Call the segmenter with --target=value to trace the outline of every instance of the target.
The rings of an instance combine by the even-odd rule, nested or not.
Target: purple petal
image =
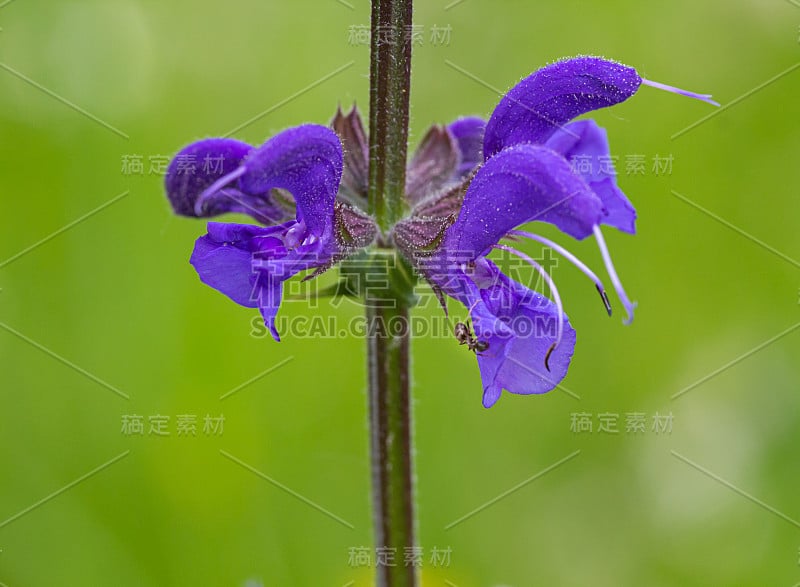
[[[636,230],[635,223],[637,216],[634,206],[617,185],[613,178],[607,178],[600,181],[591,182],[590,186],[601,199],[606,212],[601,221],[601,224],[606,224],[614,227],[621,231],[631,234],[635,234]]]
[[[258,301],[258,306],[266,325],[270,330],[275,340],[281,340],[275,324],[275,319],[281,303],[283,282],[304,271],[315,268],[328,266],[336,250],[336,246],[320,241],[301,245],[288,251],[280,249],[263,250],[253,254],[252,265],[258,276],[255,290]]]
[[[486,123],[483,119],[476,117],[464,117],[458,119],[449,125],[448,129],[452,135],[456,140],[461,156],[461,161],[457,173],[457,178],[462,178],[469,174],[476,166],[483,162],[483,148],[484,134]]]
[[[492,285],[481,289],[481,296],[489,313],[495,316],[508,327],[510,332],[498,332],[492,328],[486,329],[478,316],[475,320],[475,332],[479,339],[489,343],[488,349],[477,356],[484,388],[483,405],[489,408],[498,400],[503,389],[515,394],[539,394],[553,390],[566,375],[574,349],[576,334],[566,318],[561,341],[549,357],[549,371],[545,366],[545,358],[556,337],[558,310],[555,304],[544,296],[525,287],[501,273],[494,263],[484,260],[484,271],[493,276]]]
[[[520,143],[543,143],[558,129],[574,118],[587,112],[619,103],[631,97],[638,89],[642,80],[633,68],[611,61],[595,57],[579,57],[554,63],[539,70],[521,81],[508,92],[495,109],[487,124],[484,141],[484,157],[488,158],[506,147]]]
[[[206,234],[197,240],[190,260],[202,282],[224,294],[240,305],[247,307],[256,307],[256,303],[252,298],[252,284],[251,253],[235,247],[225,247],[214,241]]]
[[[332,230],[334,205],[342,174],[343,156],[340,140],[334,131],[324,126],[308,124],[288,129],[273,137],[263,145],[250,153],[244,162],[245,171],[238,182],[240,191],[251,194],[268,194],[271,189],[282,188],[291,192],[297,205],[297,220],[303,222],[312,235],[319,237]]]
[[[252,253],[270,248],[261,243],[266,239],[276,239],[282,243],[283,235],[297,223],[289,222],[279,225],[263,227],[246,224],[209,222],[207,228],[209,237],[219,244],[235,246]],[[272,244],[273,240],[266,241]]]
[[[240,305],[247,307],[257,307],[258,299],[254,292],[257,281],[257,276],[252,267],[252,253],[261,247],[265,248],[282,246],[281,241],[273,236],[275,231],[271,229],[241,224],[209,223],[208,227],[209,233],[197,239],[190,261],[204,283],[224,294]]]
[[[548,368],[544,365],[550,350],[557,337],[559,313],[555,303],[502,274],[496,264],[482,257],[465,271],[456,264],[441,266],[423,265],[421,271],[438,287],[448,295],[460,301],[469,311],[477,340],[488,344],[488,348],[476,354],[484,388],[483,405],[488,408],[498,400],[503,389],[516,394],[538,394],[552,390],[565,376],[573,353],[576,336],[565,315],[561,341],[549,357]]]
[[[636,212],[632,204],[616,184],[616,173],[610,151],[606,131],[592,120],[588,119],[569,123],[562,129],[557,130],[544,145],[561,154],[572,164],[573,170],[581,176],[600,198],[606,211],[601,223],[613,226],[624,232],[635,233]]]
[[[165,186],[168,198],[176,214],[187,216],[198,216],[195,212],[195,203],[202,192],[220,178],[236,170],[253,147],[245,143],[232,139],[211,138],[195,142],[183,148],[171,161],[165,177]],[[222,199],[206,207],[199,216],[206,217],[230,211],[228,207],[236,204],[231,200]]]
[[[524,223],[536,220],[553,223],[564,232],[580,239],[592,234],[592,227],[604,216],[601,199],[573,172],[565,159],[550,149],[537,145],[519,145],[505,150],[490,159],[478,170],[467,191],[459,217],[448,230],[443,243],[447,254],[462,253],[472,260],[487,251],[511,230]]]
[[[245,307],[258,307],[275,339],[280,340],[275,324],[275,317],[280,305],[283,282],[300,272],[327,264],[336,251],[336,244],[317,239],[289,249],[286,244],[291,238],[292,231],[303,226],[296,222],[266,228],[242,224],[208,223],[208,234],[198,239],[190,261],[203,282]]]
[[[294,216],[291,207],[283,206],[268,194],[253,195],[241,192],[235,185],[230,185],[235,179],[226,182],[225,178],[234,178],[241,169],[241,163],[254,148],[250,145],[231,139],[212,138],[192,143],[179,152],[170,163],[165,180],[166,192],[174,211],[180,215],[205,218],[227,213],[240,213],[249,215],[259,222],[266,224],[276,224]],[[217,187],[208,189],[218,183]]]
[[[555,305],[543,297],[541,302],[532,300],[520,304],[510,319],[517,329],[513,338],[499,337],[488,337],[489,349],[477,357],[484,388],[483,405],[488,408],[498,400],[503,389],[515,394],[525,395],[546,393],[555,388],[565,377],[574,351],[576,332],[565,319],[563,335],[560,343],[549,357],[549,372],[544,365],[544,360],[554,340],[548,329],[555,319],[548,310]],[[491,349],[501,347],[496,354]]]

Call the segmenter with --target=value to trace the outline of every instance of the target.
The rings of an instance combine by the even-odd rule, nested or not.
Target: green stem
[[[392,564],[381,564],[376,567],[378,587],[416,587],[418,583],[416,567],[405,564],[405,550],[415,546],[415,512],[409,366],[410,354],[409,310],[412,303],[413,285],[403,278],[403,267],[395,264],[394,251],[380,248],[376,255],[390,258],[389,268],[383,273],[387,288],[367,301],[370,440],[375,547],[393,556]],[[412,0],[373,0],[371,26],[370,129],[369,207],[381,230],[378,246],[389,247],[386,236],[405,211],[404,195],[409,113]],[[397,259],[396,263],[405,264],[403,260]]]
[[[369,322],[377,331],[368,338],[369,368],[369,404],[375,545],[394,557],[394,566],[381,564],[376,567],[376,585],[383,587],[413,587],[417,585],[416,571],[413,565],[406,565],[404,556],[408,549],[415,546],[415,513],[412,454],[412,441],[409,374],[409,357],[408,307],[392,308],[369,307],[367,314]],[[402,325],[402,334],[395,330],[397,325]]]
[[[373,0],[371,26],[370,113],[370,161],[368,194],[370,211],[385,235],[394,223],[402,217],[405,210],[404,196],[409,114],[411,50],[412,0]]]

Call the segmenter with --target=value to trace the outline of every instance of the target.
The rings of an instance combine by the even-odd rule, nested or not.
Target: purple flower
[[[343,154],[340,139],[331,129],[317,125],[304,125],[283,131],[258,148],[230,139],[206,139],[187,146],[172,161],[166,176],[167,195],[176,213],[196,217],[206,217],[228,212],[246,213],[267,226],[209,222],[207,234],[197,240],[191,261],[202,281],[245,307],[258,307],[274,338],[279,341],[275,318],[281,302],[283,282],[301,272],[311,269],[323,270],[373,240],[376,231],[373,222],[355,207],[337,199],[342,176]],[[181,161],[189,159],[203,163],[201,169],[182,173]]]
[[[709,97],[686,92],[642,79],[633,68],[595,57],[582,57],[553,63],[522,80],[504,96],[485,125],[478,118],[462,119],[448,126],[461,151],[459,171],[467,180],[422,202],[394,230],[395,241],[439,293],[452,297],[467,306],[476,331],[471,346],[476,352],[484,387],[483,406],[490,407],[498,400],[503,389],[516,394],[535,394],[553,390],[566,374],[577,336],[563,311],[558,291],[546,271],[527,255],[499,241],[529,239],[547,245],[574,264],[593,281],[610,316],[612,310],[603,283],[585,264],[555,242],[517,228],[530,221],[545,221],[578,240],[594,235],[612,284],[631,322],[635,305],[628,298],[614,268],[600,228],[603,224],[634,234],[636,211],[616,183],[605,131],[592,120],[570,121],[581,114],[622,102],[635,94],[643,83],[709,101]],[[487,257],[493,249],[501,249],[531,265],[547,282],[554,302],[507,277]],[[590,170],[574,170],[568,162],[578,156],[590,158]]]
[[[275,317],[281,302],[283,281],[312,269],[311,278],[379,239],[383,246],[395,246],[430,283],[446,310],[445,295],[466,306],[475,331],[461,322],[456,328],[456,338],[476,353],[484,389],[483,405],[490,408],[505,390],[519,395],[549,392],[565,377],[577,337],[563,309],[559,293],[547,272],[526,254],[500,241],[534,240],[552,248],[591,278],[610,316],[611,306],[603,283],[587,266],[560,245],[518,227],[532,221],[548,222],[575,239],[595,237],[613,287],[631,321],[634,309],[614,268],[600,228],[604,224],[634,234],[636,211],[616,183],[606,132],[591,119],[572,121],[580,115],[627,100],[644,84],[711,102],[710,98],[642,79],[631,67],[595,57],[581,57],[553,63],[522,80],[503,97],[487,122],[471,116],[429,130],[409,163],[405,189],[410,214],[382,236],[366,211],[369,144],[356,108],[347,115],[337,112],[330,128],[311,124],[288,129],[256,148],[232,139],[205,139],[187,146],[173,160],[166,177],[166,192],[176,214],[203,218],[231,212],[248,214],[262,225],[209,223],[207,235],[198,239],[191,260],[202,281],[244,306],[259,308],[276,341]],[[487,256],[498,248],[534,267],[548,285],[552,300],[506,276]],[[579,157],[589,160],[590,166],[573,169],[569,162]],[[201,164],[200,169],[186,165],[187,160]]]

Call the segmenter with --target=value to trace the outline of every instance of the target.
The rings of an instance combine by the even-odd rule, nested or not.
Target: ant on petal
[[[468,349],[478,355],[489,349],[489,342],[478,340],[474,335],[469,325],[463,322],[458,322],[454,328],[454,334],[460,345],[467,345]]]

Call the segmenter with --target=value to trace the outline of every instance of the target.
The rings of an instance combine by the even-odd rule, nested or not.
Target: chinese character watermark
[[[671,434],[673,426],[673,416],[672,412],[663,415],[656,412],[652,420],[652,431],[658,434]]]
[[[629,436],[644,435],[648,429],[647,425],[648,415],[643,412],[627,412],[622,414],[615,412],[603,412],[595,414],[588,412],[571,412],[570,417],[570,431],[575,435],[596,434],[616,435],[620,434],[620,417],[624,417],[624,433]],[[664,414],[656,412],[650,416],[650,423],[649,431],[656,435],[668,435],[672,433],[673,425],[673,416],[672,412]]]
[[[152,175],[165,176],[170,165],[171,157],[167,155],[122,154],[121,159],[121,165],[120,170],[123,175],[130,176],[139,176]],[[210,174],[221,174],[224,163],[224,155],[214,156],[207,155],[201,160],[197,160],[196,156],[183,154],[176,157],[174,163],[174,172],[179,175]]]
[[[407,42],[414,46],[424,46],[426,39],[429,45],[434,47],[449,46],[452,38],[452,25],[439,25],[435,24],[430,27],[426,38],[425,25],[407,25],[401,34],[394,27],[380,26],[375,31],[378,44],[385,45],[395,44],[400,41]],[[370,46],[372,38],[372,33],[369,25],[361,25],[353,24],[347,28],[347,45],[352,46]]]
[[[619,414],[615,413],[605,412],[597,415],[599,425],[597,431],[598,433],[615,434],[619,432],[617,425],[617,422],[619,418]]]
[[[426,563],[426,550],[420,546],[406,547],[402,548],[402,562],[400,558],[398,549],[393,547],[377,547],[373,549],[366,546],[354,546],[348,548],[348,566],[355,568],[390,567],[402,565],[406,567],[422,568]],[[451,564],[452,550],[450,546],[444,547],[435,546],[428,551],[427,565],[438,568],[448,568]]]
[[[653,158],[653,162],[652,171],[655,176],[671,175],[673,167],[673,155],[663,156],[656,154]]]
[[[144,418],[140,415],[133,414],[131,415],[122,415],[122,427],[121,431],[123,435],[130,436],[138,435],[140,436],[144,435]]]
[[[646,430],[646,414],[638,412],[631,412],[626,414],[625,425],[625,432],[628,434],[643,434]]]
[[[196,437],[198,430],[198,416],[194,414],[180,414],[175,416],[174,428],[170,426],[171,419],[169,415],[156,414],[147,416],[136,414],[123,414],[121,418],[121,434],[128,437],[141,436],[169,437],[174,432],[177,437]],[[223,414],[216,416],[207,413],[203,418],[202,435],[207,436],[223,436],[225,418]]]
[[[571,413],[570,426],[570,431],[576,434],[585,433],[593,433],[593,425],[592,414],[585,412],[575,413]]]
[[[673,171],[674,157],[671,153],[667,155],[656,154],[649,158],[643,154],[628,154],[622,159],[625,176],[645,176],[649,172],[655,176],[671,176]],[[618,176],[617,167],[620,162],[620,155],[590,155],[575,155],[570,158],[570,163],[574,172],[584,175],[601,174],[611,176]]]
[[[188,414],[177,415],[177,436],[196,436],[196,425],[197,415]]]
[[[430,42],[432,46],[449,46],[451,40],[452,28],[449,24],[444,26],[438,26],[435,23],[431,29],[430,38]]]
[[[152,415],[148,417],[149,426],[148,435],[165,436],[169,436],[170,434],[168,428],[170,417],[158,414],[159,415]]]

